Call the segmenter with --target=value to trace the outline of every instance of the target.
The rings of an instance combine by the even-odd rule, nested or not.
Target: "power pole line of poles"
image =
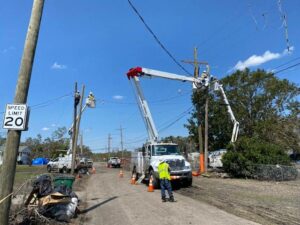
[[[18,80],[14,99],[14,103],[19,103],[23,104],[27,102],[27,98],[29,89],[32,70],[33,65],[34,61],[35,52],[37,44],[41,21],[44,3],[44,0],[34,0],[29,24],[27,32],[23,54],[20,67]],[[15,179],[16,164],[21,135],[21,130],[8,130],[3,162],[1,174],[0,193],[0,199],[6,198],[0,206],[0,225],[8,225],[9,221],[9,214],[11,203],[11,194],[13,190],[14,179]]]

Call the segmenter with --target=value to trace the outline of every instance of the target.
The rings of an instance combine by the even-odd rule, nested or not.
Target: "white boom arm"
[[[214,90],[217,91],[219,90],[221,92],[222,96],[227,108],[227,111],[230,116],[230,118],[234,126],[233,127],[231,142],[236,142],[239,130],[239,123],[236,119],[234,115],[230,105],[227,97],[223,88],[223,85],[219,84],[219,82],[217,81],[215,81],[214,85]]]
[[[136,76],[133,77],[133,82],[135,87],[137,100],[138,102],[139,108],[140,110],[145,123],[148,134],[149,140],[152,144],[153,143],[157,142],[158,138],[158,133],[153,120],[148,104],[145,98],[141,88],[139,78]]]
[[[136,79],[138,77],[144,76],[157,77],[181,81],[185,82],[186,81],[193,83],[193,88],[195,88],[208,87],[211,81],[209,74],[204,73],[201,77],[197,78],[165,72],[139,67],[138,67],[130,69],[127,73],[128,80],[132,78]],[[215,84],[215,90],[220,90],[224,101],[227,107],[227,110],[234,125],[232,135],[231,142],[235,142],[237,139],[239,128],[239,122],[236,120],[229,103],[226,95],[222,86],[222,85],[219,84],[217,80],[214,80]]]

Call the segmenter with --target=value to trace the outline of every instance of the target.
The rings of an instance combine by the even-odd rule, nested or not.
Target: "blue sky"
[[[84,83],[87,91],[93,91],[98,100],[96,109],[88,109],[83,115],[81,127],[84,137],[84,144],[89,145],[94,152],[105,151],[108,133],[112,134],[112,146],[117,149],[120,145],[119,125],[124,128],[125,147],[129,149],[140,146],[147,136],[142,119],[135,101],[133,90],[125,75],[129,68],[138,66],[186,75],[170,58],[157,43],[130,7],[127,0],[92,0],[86,1],[72,0],[47,0],[45,4],[28,98],[28,105],[32,107],[28,131],[22,133],[22,139],[39,134],[44,138],[49,136],[58,127],[71,125],[73,112],[71,95],[74,88],[74,82],[77,81],[80,89]],[[261,68],[269,70],[298,56],[299,38],[300,4],[298,0],[282,0],[282,7],[288,17],[288,35],[292,51],[287,55],[286,50],[285,31],[282,26],[276,0],[230,0],[226,1],[216,0],[205,1],[189,0],[184,1],[174,0],[157,1],[132,0],[132,2],[160,40],[178,61],[193,58],[193,48],[197,45],[200,59],[210,62],[212,74],[220,78],[236,69],[248,66],[252,69]],[[11,1],[1,1],[0,16],[0,97],[0,112],[4,112],[5,104],[12,103],[32,5],[32,1]],[[158,129],[162,129],[174,121],[191,106],[191,88],[189,84],[166,80],[156,79],[151,80],[142,78],[141,83]],[[178,135],[186,136],[188,132],[183,126],[189,116],[188,114],[172,126],[162,131],[159,136]],[[286,78],[299,84],[299,66],[278,74],[279,78]],[[192,74],[193,68],[189,65],[182,65]],[[5,130],[0,130],[1,134],[5,134]]]

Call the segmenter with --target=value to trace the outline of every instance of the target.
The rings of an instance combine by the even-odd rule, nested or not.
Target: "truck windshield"
[[[163,155],[178,155],[180,154],[178,148],[178,146],[176,145],[157,145],[153,146],[153,154],[154,156]]]

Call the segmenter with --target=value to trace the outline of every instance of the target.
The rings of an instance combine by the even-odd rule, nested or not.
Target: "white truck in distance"
[[[120,168],[121,166],[121,160],[117,157],[110,157],[107,164],[108,167]]]

